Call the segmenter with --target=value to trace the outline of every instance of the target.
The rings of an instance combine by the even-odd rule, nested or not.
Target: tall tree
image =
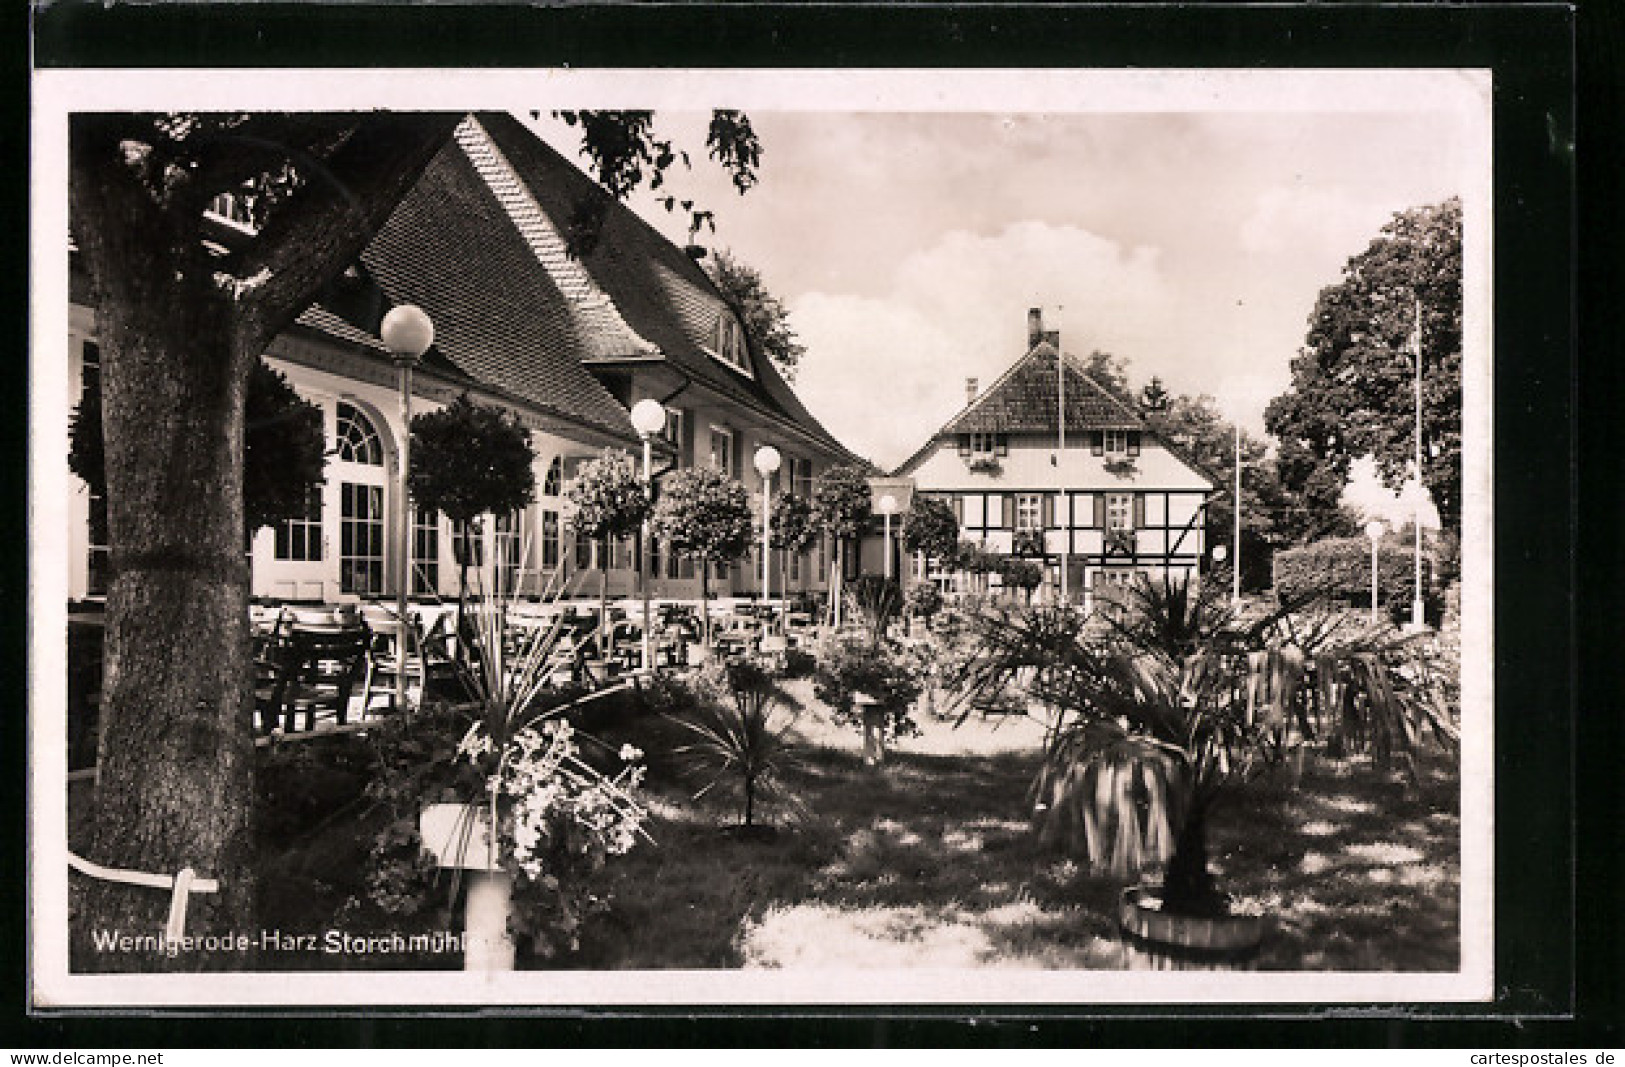
[[[728,250],[719,250],[709,258],[707,272],[727,299],[740,314],[746,332],[756,347],[768,357],[787,381],[793,381],[805,348],[799,341],[789,322],[788,308],[767,289],[758,271],[736,258]]]
[[[1159,410],[1147,410],[1146,421],[1173,447],[1200,466],[1216,482],[1216,492],[1209,498],[1206,513],[1207,544],[1229,544],[1234,535],[1236,440],[1234,424],[1222,416],[1212,395],[1166,394]],[[1303,506],[1282,488],[1265,442],[1243,430],[1240,437],[1242,472],[1242,582],[1251,589],[1269,584],[1270,548],[1284,539],[1283,530],[1294,529],[1303,519]],[[1326,521],[1327,515],[1317,515],[1317,521]]]
[[[475,524],[483,514],[507,514],[529,506],[535,494],[535,453],[528,433],[518,421],[500,408],[475,403],[465,392],[444,408],[414,416],[411,428],[411,468],[408,481],[411,498],[417,506],[445,514],[459,533],[459,604],[458,633],[463,634],[463,607],[467,592],[467,573],[478,531]]]
[[[251,676],[248,659],[248,574],[241,547],[244,518],[244,408],[250,369],[274,337],[306,307],[324,284],[352,263],[452,132],[461,115],[363,112],[336,114],[79,113],[68,120],[70,224],[90,281],[101,347],[110,563],[99,770],[88,858],[110,867],[169,873],[188,867],[222,882],[221,894],[195,897],[187,932],[251,929],[254,918],[249,826],[252,784]],[[147,931],[162,926],[168,903],[161,893],[93,881],[75,883],[81,927]],[[750,187],[760,149],[743,115],[717,113],[708,143],[741,190]],[[595,172],[621,175],[614,196],[643,180],[621,165],[649,143],[646,126],[616,139],[626,120],[609,123]],[[242,197],[253,215],[254,231],[220,248],[205,213],[220,193]],[[198,958],[181,955],[149,966],[196,966]]]
[[[606,655],[608,638],[607,585],[611,545],[614,540],[637,533],[650,510],[650,497],[633,457],[622,449],[606,449],[602,454],[585,464],[565,488],[565,496],[571,507],[570,525],[578,535],[591,539],[598,545],[600,623],[597,640],[600,658]]]
[[[1461,203],[1454,198],[1443,203],[1397,213],[1365,250],[1347,261],[1340,281],[1323,289],[1313,310],[1304,347],[1292,363],[1292,387],[1269,404],[1265,425],[1281,442],[1278,470],[1283,484],[1322,503],[1345,483],[1352,460],[1371,454],[1386,484],[1396,489],[1413,475],[1416,440],[1414,398],[1418,317],[1422,371],[1422,477],[1447,531],[1459,531],[1461,500]]]
[[[871,516],[871,494],[867,477],[855,466],[845,465],[830,467],[817,477],[813,491],[813,508],[816,522],[832,540],[834,547],[831,578],[829,585],[831,622],[838,626],[840,621],[846,542],[860,534]]]
[[[742,484],[719,470],[708,466],[681,469],[668,476],[663,482],[651,519],[651,532],[669,541],[673,552],[693,557],[700,571],[702,640],[707,647],[710,643],[709,600],[709,570],[714,564],[732,561],[745,554],[752,545],[755,529],[749,494]]]
[[[916,496],[903,523],[902,540],[908,551],[923,553],[929,560],[943,561],[950,557],[958,547],[960,530],[952,509],[946,502],[933,497]]]

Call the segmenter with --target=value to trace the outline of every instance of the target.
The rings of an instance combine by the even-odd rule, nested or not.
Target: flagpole
[[[1235,474],[1235,483],[1233,516],[1232,605],[1239,605],[1241,593],[1241,532],[1242,486],[1241,479],[1242,465],[1241,442],[1241,430],[1238,418],[1234,428],[1235,454],[1234,458]]]
[[[1069,582],[1068,578],[1072,520],[1071,522],[1070,495],[1065,486],[1065,450],[1066,446],[1065,423],[1064,359],[1061,346],[1060,319],[1065,305],[1058,305],[1056,343],[1058,382],[1058,447],[1057,468],[1061,473],[1060,508],[1062,515],[1063,537],[1060,562],[1060,599],[1063,604],[1069,602]]]

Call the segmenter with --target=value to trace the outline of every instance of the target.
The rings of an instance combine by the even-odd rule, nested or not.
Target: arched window
[[[342,461],[371,466],[384,466],[384,451],[380,437],[372,423],[360,410],[345,402],[337,404],[336,421],[336,431],[338,458]]]
[[[549,497],[557,497],[561,495],[562,489],[562,457],[555,456],[549,466],[545,477],[541,495]]]

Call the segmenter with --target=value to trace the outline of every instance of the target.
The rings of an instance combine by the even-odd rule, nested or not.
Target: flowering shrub
[[[487,802],[500,863],[513,877],[515,907],[509,922],[514,934],[531,938],[534,949],[545,955],[578,947],[581,922],[608,902],[590,891],[589,878],[602,869],[609,857],[628,853],[639,837],[646,814],[634,796],[644,777],[644,768],[635,764],[643,754],[628,744],[619,751],[622,768],[612,779],[582,760],[572,725],[564,719],[549,719],[516,731],[499,750],[480,723],[472,725],[458,746],[458,758],[486,772]]]
[[[860,694],[868,697],[887,713],[888,732],[897,737],[917,735],[920,731],[912,716],[912,705],[921,692],[920,666],[909,650],[892,641],[874,642],[852,633],[833,638],[819,649],[819,665],[814,676],[815,693],[831,710],[836,722],[861,728],[863,721],[855,699]]]

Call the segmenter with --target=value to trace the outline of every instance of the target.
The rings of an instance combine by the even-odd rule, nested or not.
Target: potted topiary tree
[[[746,553],[753,542],[754,525],[748,492],[742,484],[713,467],[698,467],[679,470],[666,478],[651,517],[651,533],[669,541],[673,552],[690,556],[699,565],[701,578],[701,649],[708,650],[712,639],[709,616],[709,570],[713,564],[735,560]]]
[[[476,403],[465,392],[444,408],[415,416],[412,421],[411,466],[407,484],[416,506],[444,514],[455,525],[462,548],[458,553],[459,575],[458,633],[462,635],[473,540],[479,536],[478,518],[487,513],[502,514],[526,508],[533,500],[535,455],[528,433],[517,419],[501,409]]]
[[[1132,588],[1127,611],[1103,641],[1084,632],[1089,617],[1066,605],[985,617],[976,624],[974,651],[953,681],[955,695],[968,708],[1011,687],[1045,709],[1051,723],[1044,758],[1033,788],[1035,825],[1042,841],[1064,848],[1092,867],[1122,876],[1162,864],[1162,884],[1124,889],[1120,919],[1124,931],[1164,962],[1178,963],[1193,956],[1233,957],[1256,949],[1265,925],[1260,916],[1233,913],[1208,864],[1207,825],[1218,802],[1248,781],[1285,763],[1294,748],[1318,737],[1347,739],[1383,756],[1407,757],[1430,732],[1440,745],[1454,748],[1459,738],[1451,715],[1406,645],[1367,631],[1330,641],[1336,626],[1296,629],[1286,624],[1299,603],[1243,628],[1221,602],[1222,589],[1144,578]]]
[[[565,488],[565,496],[572,510],[569,522],[578,535],[594,539],[599,545],[599,611],[598,648],[600,659],[607,655],[607,575],[612,540],[638,533],[650,509],[649,494],[632,457],[624,451],[609,449],[585,464]]]
[[[866,575],[852,584],[851,607],[860,625],[835,634],[821,646],[814,675],[815,694],[830,708],[837,721],[854,725],[863,731],[865,764],[874,767],[884,764],[887,738],[906,736],[919,731],[911,710],[921,691],[921,672],[913,654],[888,632],[903,600],[893,580]]]
[[[832,540],[834,548],[829,586],[830,624],[838,628],[841,624],[842,586],[845,567],[845,544],[863,530],[871,516],[871,492],[867,477],[859,468],[849,465],[830,467],[820,475],[814,485],[812,505],[815,524]]]

